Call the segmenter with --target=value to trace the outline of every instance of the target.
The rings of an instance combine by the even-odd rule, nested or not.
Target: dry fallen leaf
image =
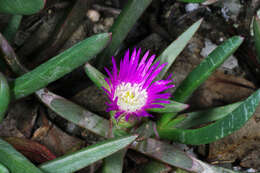
[[[37,142],[23,138],[11,137],[6,137],[8,138],[4,138],[4,140],[11,144],[14,148],[20,152],[30,160],[34,163],[41,164],[41,163],[55,159],[56,157],[50,150],[43,145]]]

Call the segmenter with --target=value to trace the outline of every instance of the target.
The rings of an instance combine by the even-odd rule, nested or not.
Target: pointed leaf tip
[[[177,57],[182,51],[189,42],[192,37],[196,32],[199,28],[203,20],[201,17],[201,19],[194,23],[183,33],[174,41],[162,52],[158,58],[159,59],[161,64],[166,63],[168,63],[163,69],[157,77],[157,80],[159,80],[163,78],[167,71],[173,63]]]
[[[47,61],[31,71],[17,78],[11,82],[12,94],[13,99],[18,99],[26,96],[46,86],[50,83],[64,76],[96,56],[100,52],[105,48],[108,43],[110,38],[106,32],[101,34],[94,35],[76,44],[72,47],[63,52]]]
[[[259,105],[260,99],[260,90],[258,90],[252,94],[252,95],[242,102],[240,102],[230,109],[228,108],[225,116],[219,119],[215,119],[216,121],[205,126],[200,127],[195,129],[191,128],[186,129],[186,128],[175,127],[173,128],[169,126],[164,128],[159,129],[159,134],[161,138],[168,139],[187,144],[196,145],[206,144],[215,141],[228,135],[239,129],[253,116],[257,106]],[[210,116],[211,110],[204,116]],[[226,110],[222,110],[222,112]],[[219,113],[220,112],[214,112]]]
[[[237,36],[243,41],[244,41],[244,37],[242,36]]]
[[[81,169],[93,163],[119,151],[123,149],[129,145],[135,140],[137,136],[135,135],[131,135],[133,136],[128,136],[117,138],[112,139],[92,145],[88,147],[82,149],[78,151],[61,157],[45,163],[40,165],[39,167],[47,173],[69,173],[80,170]]]

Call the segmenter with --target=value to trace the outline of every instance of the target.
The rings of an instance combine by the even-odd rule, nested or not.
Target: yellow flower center
[[[118,97],[117,104],[121,110],[123,110],[129,112],[134,112],[139,109],[143,107],[146,103],[147,99],[147,94],[146,90],[142,89],[138,84],[125,83],[123,82],[122,84],[118,85],[115,91],[114,98]]]

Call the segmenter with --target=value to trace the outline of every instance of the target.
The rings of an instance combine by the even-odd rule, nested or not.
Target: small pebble
[[[201,50],[200,54],[204,57],[206,57],[218,46],[210,41],[212,40],[210,40],[206,38],[204,43],[205,45],[205,47]]]
[[[239,166],[234,166],[233,169],[235,171],[240,171],[241,169],[241,167]]]
[[[88,10],[87,15],[88,18],[93,22],[98,22],[100,18],[100,15],[98,11],[94,10]]]
[[[67,123],[67,131],[71,133],[76,129],[74,128],[78,128],[77,127],[74,123]]]
[[[107,27],[111,27],[112,26],[114,22],[114,18],[112,17],[108,17],[104,19],[104,25]]]
[[[246,172],[251,173],[257,172],[256,171],[256,170],[252,168],[250,168],[246,170]]]
[[[199,4],[197,3],[188,3],[185,7],[186,12],[188,12],[188,13],[193,11],[199,8]]]
[[[217,49],[217,45],[211,42],[211,40],[207,39],[205,39],[205,47],[201,50],[200,54],[204,57],[207,57],[216,47]],[[221,65],[222,70],[223,69],[226,69],[231,70],[235,68],[236,67],[238,67],[238,62],[236,58],[232,55]]]

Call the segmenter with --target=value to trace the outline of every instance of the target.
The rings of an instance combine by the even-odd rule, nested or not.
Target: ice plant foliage
[[[108,85],[108,88],[103,87],[103,89],[106,93],[109,99],[107,111],[116,111],[115,116],[116,119],[121,116],[125,116],[126,121],[130,118],[136,118],[151,116],[147,111],[147,109],[156,108],[164,108],[160,103],[169,103],[170,93],[161,93],[164,91],[174,86],[170,77],[164,80],[160,80],[154,81],[157,76],[166,64],[160,64],[159,60],[153,64],[155,58],[155,54],[148,58],[149,52],[148,50],[145,54],[139,62],[141,52],[140,48],[137,52],[136,48],[132,53],[130,58],[130,53],[129,49],[125,54],[124,57],[120,62],[120,67],[118,70],[114,57],[112,57],[112,69],[110,72],[106,67],[105,69],[109,77],[105,79]]]

